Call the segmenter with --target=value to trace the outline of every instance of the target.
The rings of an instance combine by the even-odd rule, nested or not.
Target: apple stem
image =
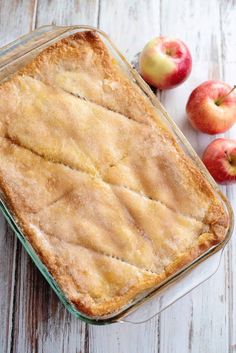
[[[219,105],[224,101],[226,97],[230,95],[236,88],[236,85],[234,85],[232,89],[225,95],[221,97],[215,102],[217,106],[221,106]]]
[[[226,157],[231,165],[235,167],[236,165],[236,155],[229,155],[229,154],[226,150],[225,153]]]

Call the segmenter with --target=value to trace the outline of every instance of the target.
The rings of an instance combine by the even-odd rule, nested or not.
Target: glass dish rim
[[[222,193],[216,183],[210,175],[194,149],[162,105],[150,88],[133,67],[129,63],[120,51],[116,47],[107,34],[101,30],[91,26],[83,25],[61,26],[49,25],[45,25],[31,32],[0,48],[0,58],[5,55],[4,53],[11,52],[11,48],[18,47],[21,43],[30,38],[34,35],[39,34],[43,35],[44,31],[55,30],[55,36],[46,41],[41,45],[33,47],[28,51],[17,57],[12,61],[0,64],[0,70],[7,65],[11,65],[13,61],[17,60],[48,43],[50,45],[54,42],[61,39],[66,34],[71,35],[75,31],[91,30],[96,32],[107,41],[115,53],[126,66],[129,72],[143,92],[147,95],[151,103],[163,116],[168,126],[186,149],[189,156],[198,167],[203,175],[211,185],[215,192],[221,200],[228,214],[230,221],[229,227],[225,238],[219,243],[212,247],[168,278],[156,287],[151,289],[148,293],[136,301],[129,303],[121,312],[115,313],[113,316],[97,318],[87,316],[74,307],[66,297],[64,293],[57,284],[55,280],[41,260],[20,228],[6,203],[3,196],[0,200],[0,208],[5,218],[12,228],[37,267],[66,308],[70,312],[83,321],[92,324],[101,325],[119,322],[129,314],[136,310],[148,300],[157,295],[160,290],[172,284],[183,276],[187,272],[212,255],[225,247],[229,240],[233,232],[234,220],[232,208],[227,198]]]

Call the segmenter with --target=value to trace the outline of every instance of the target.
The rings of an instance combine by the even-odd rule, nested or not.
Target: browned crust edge
[[[101,317],[117,311],[121,308],[126,305],[130,302],[139,294],[149,289],[153,288],[153,289],[159,285],[174,274],[183,269],[186,265],[190,263],[201,255],[214,245],[215,245],[219,242],[214,235],[210,233],[203,233],[199,238],[195,245],[188,249],[188,251],[184,253],[177,257],[173,263],[167,266],[163,272],[158,275],[154,277],[141,282],[130,288],[124,295],[113,298],[109,301],[100,303],[88,306],[84,305],[80,300],[72,299],[71,301],[76,307],[78,309],[87,315],[93,317]]]
[[[45,249],[41,247],[37,241],[37,237],[34,231],[30,228],[22,215],[14,205],[14,201],[11,202],[13,196],[7,185],[3,182],[1,187],[6,197],[8,206],[18,221],[17,223],[22,231],[26,236],[28,240],[35,250],[41,260],[58,284],[70,302],[80,311],[86,315],[92,317],[101,317],[116,312],[135,298],[139,294],[149,289],[154,288],[179,271],[196,259],[212,247],[224,239],[224,232],[222,231],[215,233],[205,233],[201,234],[193,246],[179,256],[169,265],[165,269],[162,273],[158,274],[150,273],[150,278],[149,276],[141,281],[132,286],[122,295],[111,298],[111,300],[105,301],[98,303],[92,299],[85,303],[82,299],[72,297],[69,292],[66,292],[63,284],[64,280],[63,275],[60,270],[60,267],[57,263],[57,259],[49,255],[45,254]],[[227,219],[226,217],[221,225],[223,230],[225,228]],[[212,211],[215,216],[216,209],[218,205],[212,207]],[[140,269],[143,272],[149,273],[150,272]],[[222,214],[221,210],[218,214]]]

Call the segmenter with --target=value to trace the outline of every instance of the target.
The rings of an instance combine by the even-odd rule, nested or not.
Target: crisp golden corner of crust
[[[86,31],[78,32],[67,37],[62,39],[46,48],[38,54],[36,58],[30,62],[17,73],[19,75],[34,75],[36,71],[40,71],[44,65],[50,62],[56,64],[62,59],[75,57],[76,58],[79,53],[78,46],[82,47],[86,44],[94,49],[98,54],[102,53],[102,57],[107,56],[106,49],[104,44],[96,32],[92,30],[88,30]]]
[[[93,47],[94,49],[98,49],[102,47],[104,51],[105,47],[99,36],[96,32],[95,30],[88,30],[86,31],[77,32],[65,38],[64,38],[59,42],[56,43],[49,47],[50,48],[61,47],[68,46],[72,46],[76,45],[75,42],[78,43],[82,43],[80,44],[86,43]]]
[[[84,301],[79,298],[70,298],[71,303],[76,307],[76,309],[80,311],[86,315],[90,317],[97,317],[101,318],[110,314],[118,313],[119,310],[133,300],[136,296],[136,295],[151,289],[153,289],[159,284],[165,280],[166,276],[165,272],[159,274],[151,274],[141,281],[130,287],[128,291],[123,294],[117,295],[112,298],[99,302],[95,302],[90,296]]]
[[[63,41],[80,40],[82,39],[89,42],[95,42],[100,41],[99,37],[95,30],[86,30],[88,31],[77,32],[74,34],[64,39],[63,40]]]
[[[226,211],[221,203],[220,204],[218,200],[213,202],[212,202],[206,215],[204,222],[207,224],[209,224],[210,230],[214,235],[215,239],[215,244],[221,242],[226,236],[229,226],[229,217]]]
[[[180,255],[170,264],[165,268],[166,277],[171,277],[169,276],[173,275],[190,264],[195,260],[197,259],[208,250],[219,242],[218,236],[215,235],[217,234],[209,233],[204,233],[199,236],[199,237],[193,246],[186,251]]]

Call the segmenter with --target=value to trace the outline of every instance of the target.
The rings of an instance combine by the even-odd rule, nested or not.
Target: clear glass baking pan
[[[164,122],[174,134],[178,142],[204,175],[208,180],[221,200],[229,216],[230,222],[229,228],[225,239],[220,243],[213,247],[196,259],[190,264],[179,271],[158,286],[141,295],[120,311],[109,316],[95,319],[87,316],[77,310],[67,299],[52,276],[42,262],[21,230],[13,214],[12,215],[2,194],[0,201],[0,207],[6,219],[17,235],[19,239],[34,262],[67,309],[74,315],[87,323],[98,324],[108,324],[116,322],[124,322],[141,323],[151,318],[159,313],[178,299],[203,282],[216,272],[219,266],[223,250],[230,238],[233,228],[233,213],[230,205],[228,201],[222,193],[189,143],[178,128],[149,87],[142,79],[137,72],[130,65],[104,32],[88,26],[73,26],[67,27],[47,26],[43,26],[0,49],[0,82],[9,78],[10,75],[30,61],[41,51],[53,43],[78,31],[91,30],[96,31],[113,55],[126,75],[142,89],[143,94],[147,96],[162,118]]]

